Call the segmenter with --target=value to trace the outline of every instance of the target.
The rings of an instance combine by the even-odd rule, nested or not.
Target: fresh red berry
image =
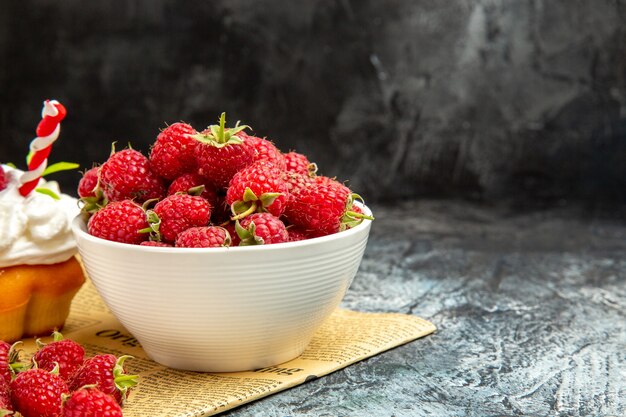
[[[294,172],[289,172],[287,171],[282,173],[282,177],[286,184],[288,189],[289,193],[295,193],[299,188],[304,187],[313,183],[314,179],[305,174],[298,173]]]
[[[59,376],[42,369],[31,369],[19,373],[10,385],[11,399],[14,408],[25,417],[60,417],[62,412],[62,394],[69,394],[69,388],[65,381]]]
[[[293,172],[305,175],[311,176],[315,174],[317,170],[317,166],[309,161],[305,155],[295,152],[289,152],[283,155],[286,163],[286,167],[285,170],[289,172]]]
[[[164,242],[156,241],[145,241],[140,243],[141,246],[163,247],[172,247],[172,245]]]
[[[10,354],[11,346],[8,342],[0,341],[0,379],[7,383],[11,382],[12,374],[10,367]]]
[[[99,177],[100,167],[94,167],[84,173],[79,183],[77,191],[82,204],[81,211],[92,214],[106,205],[107,203],[99,183]]]
[[[8,181],[2,165],[0,165],[0,191],[6,188],[7,186]]]
[[[196,227],[190,228],[180,233],[176,239],[176,246],[179,247],[195,248],[218,247],[228,247],[231,243],[231,238],[229,232],[224,228],[216,226],[209,226],[207,227]]]
[[[42,347],[33,355],[32,360],[34,364],[41,369],[52,371],[58,363],[59,369],[59,376],[67,381],[70,376],[81,366],[84,360],[85,352],[84,348],[79,344],[74,341],[68,339],[64,339],[60,332],[53,332],[54,341]]]
[[[130,357],[124,356],[118,358],[111,354],[99,354],[84,361],[83,365],[73,374],[68,385],[73,392],[86,385],[94,385],[100,390],[106,394],[112,395],[121,406],[129,393],[130,389],[137,384],[137,376],[133,375],[127,375],[123,366],[124,361]]]
[[[20,351],[18,348],[22,342],[18,341],[12,345],[6,342],[0,340],[0,381],[6,382],[6,385],[10,383],[14,373],[18,372],[28,367],[29,365],[19,362],[19,355]]]
[[[288,233],[290,242],[297,241],[305,240],[311,238],[311,236],[304,230],[298,227],[295,226],[291,226],[287,228]]]
[[[314,184],[301,188],[296,192],[292,193],[285,215],[290,223],[299,226],[312,236],[322,236],[338,232],[346,228],[345,223],[356,224],[363,218],[363,214],[355,214],[350,210],[352,205],[352,195],[349,189],[343,185],[334,180]]]
[[[189,228],[194,227],[205,226],[210,222],[211,208],[210,203],[201,197],[181,193],[171,195],[156,204],[152,211],[156,214],[160,223],[158,231],[165,242],[174,242],[178,234]],[[152,216],[149,212],[148,217]]]
[[[236,228],[236,222],[232,221],[228,221],[228,223],[223,224],[222,227],[224,227],[228,232],[231,238],[231,241],[230,246],[239,246],[240,242],[240,239],[237,233]]]
[[[77,390],[72,393],[63,406],[63,417],[123,417],[122,409],[115,399],[111,395],[103,393],[100,389],[87,387]]]
[[[134,200],[140,203],[150,199],[161,198],[165,195],[165,188],[161,178],[156,175],[152,170],[148,159],[138,151],[131,149],[125,149],[121,151],[113,153],[100,169],[100,184],[103,190],[105,197],[110,201]]]
[[[145,229],[149,227],[144,210],[140,206],[129,200],[112,202],[94,214],[88,221],[88,232],[92,235],[103,239],[125,243],[138,244],[148,239],[149,235],[146,233],[140,233],[140,230]]]
[[[188,193],[198,187],[203,186],[203,191],[198,195],[209,202],[212,208],[217,207],[218,201],[218,195],[213,185],[203,177],[201,175],[194,173],[188,173],[180,176],[173,181],[168,188],[167,195],[171,195],[180,192]]]
[[[284,156],[278,148],[269,140],[249,135],[242,131],[238,135],[243,139],[245,144],[253,148],[254,152],[253,161],[265,160],[271,162],[283,172],[286,168],[286,164]]]
[[[246,126],[238,126],[234,128],[225,128],[225,114],[222,113],[219,126],[215,125],[211,126],[201,133],[193,137],[197,140],[195,151],[198,169],[198,173],[203,176],[217,188],[225,188],[235,173],[252,163],[254,158],[254,150],[251,146],[246,146],[243,140],[238,135]]]
[[[196,171],[196,161],[194,153],[195,151],[196,141],[191,137],[198,133],[193,127],[188,124],[179,122],[171,125],[161,131],[156,140],[154,145],[151,150],[150,159],[151,166],[156,174],[168,180],[172,180],[185,173],[190,173]]]
[[[79,182],[77,192],[80,197],[96,197],[96,187],[98,183],[99,167],[93,167],[85,172]]]
[[[3,416],[2,412],[8,412],[13,411],[13,406],[11,400],[10,392],[9,387],[9,383],[2,378],[0,378],[0,416]]]
[[[240,246],[263,244],[271,244],[287,242],[290,238],[283,222],[275,216],[269,213],[255,213],[244,218],[240,223],[240,227],[237,228],[237,232],[241,240]]]
[[[267,161],[258,161],[253,164],[239,171],[232,179],[227,190],[226,199],[227,204],[232,205],[236,203],[240,208],[236,210],[238,214],[248,210],[251,212],[265,210],[278,217],[283,213],[288,199],[288,190],[285,181],[283,180],[281,171],[273,165],[265,162]]]

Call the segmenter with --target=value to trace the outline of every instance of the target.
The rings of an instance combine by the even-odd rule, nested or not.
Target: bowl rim
[[[84,219],[83,214],[79,214],[72,220],[71,227],[76,239],[80,238],[107,247],[128,250],[134,250],[157,253],[219,253],[235,251],[240,252],[249,252],[272,251],[290,248],[295,248],[318,245],[346,238],[353,235],[361,233],[370,227],[372,220],[364,219],[359,225],[347,230],[329,235],[291,242],[277,243],[276,244],[251,246],[239,246],[212,248],[192,248],[170,247],[146,246],[111,241],[90,235],[86,230],[86,223]],[[371,210],[365,205],[359,204],[366,215],[372,215]]]

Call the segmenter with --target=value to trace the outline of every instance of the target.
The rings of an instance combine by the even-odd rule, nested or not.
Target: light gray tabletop
[[[439,329],[435,334],[381,354],[324,377],[233,410],[225,416],[433,416],[568,415],[626,415],[626,225],[624,211],[565,207],[526,210],[484,207],[468,203],[444,201],[415,201],[394,207],[374,206],[376,218],[361,268],[343,302],[343,307],[364,311],[390,311],[417,315],[435,323]]]

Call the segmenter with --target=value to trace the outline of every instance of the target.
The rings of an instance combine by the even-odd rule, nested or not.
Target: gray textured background
[[[484,1],[369,1],[329,0],[294,2],[285,0],[227,1],[120,0],[103,2],[32,0],[3,2],[0,18],[0,160],[22,161],[44,97],[57,97],[67,105],[70,115],[51,159],[71,159],[86,165],[106,159],[111,141],[130,142],[144,152],[164,124],[184,119],[200,129],[216,119],[221,110],[253,126],[258,134],[270,136],[282,149],[297,149],[318,162],[324,173],[351,180],[353,187],[373,201],[418,196],[458,196],[487,200],[507,198],[548,201],[571,199],[626,201],[626,2],[622,0]],[[78,175],[62,176],[72,189]]]

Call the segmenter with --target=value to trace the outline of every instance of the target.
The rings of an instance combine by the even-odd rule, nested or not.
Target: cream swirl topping
[[[21,196],[18,190],[22,171],[3,166],[8,180],[8,187],[0,192],[0,268],[22,264],[51,264],[65,261],[76,253],[76,245],[70,227],[71,221],[79,212],[76,199],[61,193],[58,184],[53,181],[39,180],[38,188],[47,188],[61,198],[57,200],[47,195],[36,192],[32,192],[26,197]]]

